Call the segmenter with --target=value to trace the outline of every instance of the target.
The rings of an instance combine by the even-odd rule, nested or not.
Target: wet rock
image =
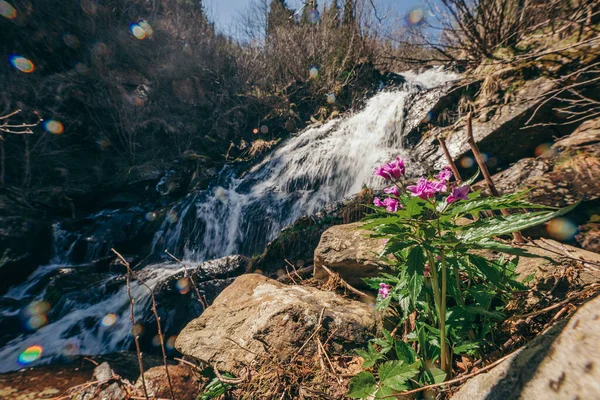
[[[195,400],[198,395],[199,389],[198,380],[190,367],[183,365],[169,365],[168,369],[174,396],[178,400]],[[157,366],[145,372],[144,377],[146,387],[148,394],[151,398],[160,398],[171,399],[171,394],[164,366]],[[142,381],[140,377],[135,385],[138,389],[142,389]]]
[[[0,294],[4,294],[10,286],[23,282],[39,265],[49,263],[52,249],[52,229],[50,224],[42,221],[18,217],[0,217],[0,277]]]
[[[352,286],[359,287],[365,286],[360,278],[378,276],[386,267],[386,263],[379,256],[385,246],[386,240],[381,238],[369,238],[370,232],[360,229],[361,223],[350,224],[333,226],[324,232],[314,254],[315,278],[325,281],[329,276],[323,266],[337,273]]]
[[[583,305],[568,321],[562,321],[496,367],[489,372],[477,376],[469,380],[451,399],[456,400],[465,400],[544,399],[548,400],[571,399],[600,399],[600,369],[597,364],[600,354],[600,296]]]
[[[235,372],[254,361],[258,361],[264,356],[275,357],[283,359],[295,353],[314,331],[322,314],[321,324],[325,335],[332,335],[331,346],[339,352],[343,351],[348,345],[355,346],[364,345],[377,331],[379,322],[376,314],[370,306],[343,298],[331,292],[324,292],[312,287],[296,286],[288,286],[257,274],[247,274],[238,278],[218,296],[214,303],[198,318],[188,324],[177,338],[175,346],[181,353],[211,365],[217,363],[220,369]]]
[[[182,270],[156,286],[155,296],[163,327],[167,336],[177,334],[193,319],[201,315],[204,310],[219,294],[224,289],[233,282],[234,278],[245,272],[248,266],[249,258],[238,255],[234,255],[199,263],[186,263],[186,268],[196,287],[195,288]],[[202,296],[199,302],[198,293]]]

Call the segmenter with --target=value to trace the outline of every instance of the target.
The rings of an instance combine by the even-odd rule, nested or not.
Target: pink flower
[[[445,166],[437,175],[433,176],[438,180],[444,182],[448,182],[453,176],[453,174],[450,166]]]
[[[396,212],[401,206],[398,200],[388,197],[382,203],[386,206],[386,210],[389,212]]]
[[[400,208],[402,208],[402,206],[399,202],[399,201],[393,198],[389,197],[383,200],[383,201],[377,197],[373,199],[373,204],[378,207],[386,207],[387,212],[395,212]]]
[[[380,288],[378,291],[378,292],[382,299],[385,299],[389,294],[391,290],[391,286],[386,284],[387,283],[381,283],[379,284]]]
[[[433,198],[438,190],[440,188],[435,184],[423,177],[420,177],[416,185],[411,185],[406,188],[411,192],[413,196],[417,196],[423,199]]]
[[[400,178],[405,173],[405,169],[404,160],[397,156],[395,160],[384,164],[380,166],[375,168],[374,174],[382,177],[387,180],[394,180]]]
[[[429,278],[431,274],[431,270],[428,264],[425,264],[424,269],[424,276],[425,278]]]
[[[468,200],[468,194],[470,190],[470,189],[469,185],[465,185],[457,188],[453,188],[451,194],[447,197],[446,201],[449,205],[450,204],[459,200]]]
[[[384,192],[388,194],[393,194],[393,195],[398,197],[400,194],[398,188],[395,186],[394,186],[384,189]]]

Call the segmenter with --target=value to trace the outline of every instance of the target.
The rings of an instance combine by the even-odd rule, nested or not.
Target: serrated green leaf
[[[376,399],[387,398],[392,395],[394,391],[387,387],[383,386],[379,388],[380,389],[376,392],[375,397]]]
[[[413,348],[404,342],[400,340],[396,340],[395,345],[395,350],[397,358],[407,364],[411,364],[415,363],[416,353]]]
[[[349,391],[347,395],[348,397],[358,399],[364,399],[368,397],[373,395],[377,389],[377,383],[375,377],[369,372],[363,371],[351,379],[349,385]]]
[[[579,202],[572,205],[553,212],[537,212],[526,214],[516,214],[510,215],[500,218],[490,218],[485,220],[476,227],[464,226],[465,229],[458,233],[457,237],[463,242],[468,244],[492,237],[504,235],[519,231],[539,225],[559,216],[563,215],[573,210],[579,203]]]
[[[525,196],[525,192],[520,192],[499,197],[488,197],[467,201],[454,203],[452,207],[449,208],[448,213],[452,215],[465,214],[473,214],[482,211],[488,211],[506,209],[521,209],[525,208],[530,209],[555,209],[548,206],[530,203],[529,201],[524,200]]]
[[[394,390],[405,390],[409,387],[406,385],[407,381],[417,375],[419,371],[419,369],[412,365],[406,364],[402,361],[398,360],[388,361],[381,364],[378,371],[379,373],[379,378],[381,385],[385,386]]]
[[[384,356],[377,351],[373,344],[374,343],[369,342],[368,346],[366,351],[358,349],[355,350],[357,354],[365,360],[362,366],[363,369],[371,367],[376,364],[376,362],[384,358]]]

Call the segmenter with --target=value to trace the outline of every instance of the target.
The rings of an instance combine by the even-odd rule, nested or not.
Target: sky
[[[225,33],[230,32],[230,27],[236,23],[236,18],[247,9],[252,0],[204,0],[204,5],[210,18],[214,21],[218,30]],[[391,9],[400,13],[404,13],[409,10],[423,4],[418,0],[374,0],[379,12],[383,13]],[[305,2],[302,0],[287,0],[287,3],[290,8],[297,9]],[[325,0],[317,1],[321,7],[325,2]]]

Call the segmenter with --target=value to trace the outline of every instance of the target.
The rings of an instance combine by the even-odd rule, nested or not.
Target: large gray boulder
[[[568,321],[563,321],[555,326],[489,372],[477,376],[468,381],[451,399],[456,400],[479,400],[536,399],[553,400],[576,399],[600,399],[600,369],[598,362],[600,355],[600,296],[583,305]]]
[[[211,365],[217,364],[219,369],[239,373],[242,368],[260,360],[265,356],[285,359],[295,354],[313,333],[321,320],[321,331],[324,337],[332,336],[329,344],[334,351],[343,352],[346,346],[358,347],[365,344],[377,331],[379,324],[378,316],[371,306],[343,298],[332,292],[327,292],[306,286],[289,286],[257,274],[247,274],[239,277],[215,299],[214,303],[198,318],[189,323],[176,339],[175,347],[183,354]]]
[[[361,222],[349,224],[332,226],[324,232],[314,254],[314,275],[316,279],[326,280],[329,275],[323,266],[330,270],[339,274],[341,278],[353,286],[358,287],[365,286],[361,278],[368,277],[375,277],[388,268],[386,261],[378,255],[383,251],[387,239],[370,237],[371,232],[360,228]]]

